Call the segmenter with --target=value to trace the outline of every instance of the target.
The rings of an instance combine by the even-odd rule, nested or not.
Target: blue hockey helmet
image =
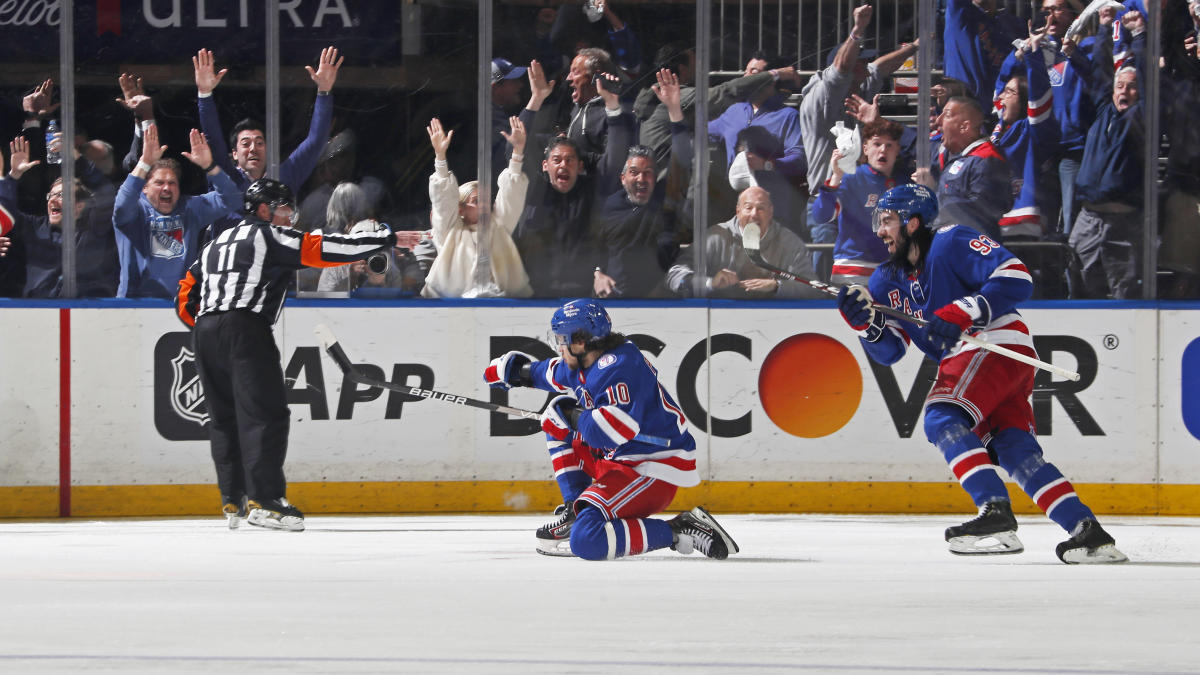
[[[600,303],[592,299],[577,299],[566,303],[555,312],[551,320],[551,331],[557,346],[565,346],[580,338],[587,343],[607,337],[611,332],[611,320],[607,312]]]
[[[903,184],[889,189],[880,196],[875,206],[872,224],[873,231],[878,232],[881,222],[881,211],[891,211],[897,213],[903,225],[911,218],[918,217],[922,225],[931,229],[938,213],[938,205],[936,195],[926,186],[918,184]]]

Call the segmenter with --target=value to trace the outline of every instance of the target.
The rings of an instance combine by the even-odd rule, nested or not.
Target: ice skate
[[[247,500],[245,496],[238,498],[232,498],[225,496],[222,511],[227,520],[228,528],[232,530],[238,529],[242,521],[248,517]]]
[[[945,538],[949,545],[950,552],[961,555],[1015,554],[1021,552],[1025,549],[1016,535],[1018,526],[1008,501],[992,501],[981,506],[977,517],[960,525],[947,528],[945,532]]]
[[[249,512],[247,522],[252,525],[269,529],[293,531],[304,531],[304,515],[299,509],[292,505],[284,498],[276,500],[248,500],[247,505]]]
[[[1056,552],[1058,558],[1067,564],[1097,564],[1126,562],[1128,558],[1116,548],[1114,539],[1093,519],[1085,519],[1077,526],[1069,539],[1057,545]]]
[[[722,560],[732,553],[739,553],[739,548],[728,534],[704,508],[698,506],[671,519],[668,523],[675,535],[675,540],[671,548],[682,554],[689,554],[696,550],[711,558]]]
[[[554,510],[555,520],[539,528],[536,533],[536,548],[537,552],[545,555],[569,557],[574,555],[570,548],[570,532],[576,517],[573,501],[558,505]]]

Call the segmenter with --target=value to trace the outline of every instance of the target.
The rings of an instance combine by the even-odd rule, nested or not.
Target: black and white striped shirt
[[[363,259],[394,246],[396,236],[384,227],[375,231],[349,235],[335,234],[320,235],[248,219],[235,227],[224,231],[202,249],[198,258],[180,282],[176,305],[178,316],[187,326],[194,326],[196,318],[209,313],[243,309],[258,313],[273,324],[281,311],[290,277],[294,271],[304,267],[331,267]]]

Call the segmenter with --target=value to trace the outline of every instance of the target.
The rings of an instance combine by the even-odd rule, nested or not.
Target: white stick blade
[[[761,235],[760,227],[755,223],[751,222],[742,229],[742,245],[744,249],[758,251],[760,247]]]
[[[322,323],[313,328],[323,348],[327,350],[332,345],[337,343],[337,339],[332,330],[326,325]]]

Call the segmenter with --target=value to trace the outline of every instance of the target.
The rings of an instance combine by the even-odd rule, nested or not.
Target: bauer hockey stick
[[[542,413],[453,394],[399,384],[364,374],[355,367],[330,328],[324,324],[318,324],[314,330],[324,349],[350,381],[363,385],[391,390],[425,399],[444,401],[450,403],[487,410],[525,419],[538,420],[542,418]],[[637,434],[633,440],[669,448],[669,439],[649,435]]]
[[[836,297],[839,293],[840,287],[799,276],[767,262],[762,258],[760,250],[760,227],[755,223],[750,223],[743,228],[742,237],[742,246],[750,260],[758,266],[777,275],[812,287]],[[960,337],[961,340],[977,347],[1046,371],[1072,381],[1078,381],[1081,376],[1077,373],[1001,346],[987,342],[964,332]],[[888,316],[922,327],[927,325],[929,321],[871,300],[870,307]]]

